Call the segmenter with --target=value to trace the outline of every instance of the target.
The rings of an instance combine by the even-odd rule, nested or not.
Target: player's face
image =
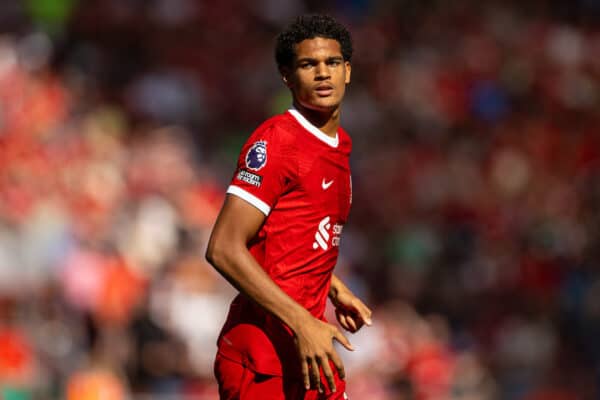
[[[339,42],[333,39],[316,37],[312,39],[307,39],[296,45],[296,58],[290,71],[284,70],[284,80],[293,93],[294,100],[304,107],[317,111],[329,112],[336,109],[340,104],[345,92],[345,85],[350,82],[351,67],[349,61],[344,61]]]

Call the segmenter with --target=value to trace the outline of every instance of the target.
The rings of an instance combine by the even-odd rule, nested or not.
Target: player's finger
[[[356,324],[352,316],[341,313],[339,320],[343,328],[352,333],[356,332]]]
[[[372,312],[362,301],[358,301],[357,307],[356,308],[360,317],[365,324],[369,326],[372,325]]]
[[[304,386],[306,390],[310,390],[310,377],[308,365],[306,359],[303,359],[301,363],[301,367],[302,371]]]
[[[348,316],[347,318],[346,316],[346,323],[348,324],[349,328],[348,330],[352,332],[352,333],[356,332],[359,328],[357,324],[352,316]]]
[[[355,350],[354,349],[351,344],[345,336],[336,328],[335,327],[334,334],[334,338],[346,348],[351,351]]]
[[[320,392],[318,393],[322,393],[323,389],[320,380],[320,372],[318,364],[316,358],[311,358],[311,370],[310,372],[311,378],[315,388]]]
[[[323,358],[319,358],[319,361],[321,365],[325,378],[329,387],[332,392],[336,391],[334,375],[329,364],[329,360],[328,356]]]
[[[348,324],[346,320],[346,315],[338,310],[336,310],[336,315],[338,320],[343,328],[347,330],[350,330],[350,326]]]
[[[345,371],[342,360],[334,349],[329,356],[330,358],[337,370],[340,378],[343,379],[345,378]]]

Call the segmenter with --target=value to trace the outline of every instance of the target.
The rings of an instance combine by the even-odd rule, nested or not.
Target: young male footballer
[[[221,400],[243,399],[272,400],[291,399],[346,399],[343,364],[333,345],[335,339],[350,351],[353,346],[336,326],[328,323],[324,316],[328,296],[336,308],[336,315],[341,327],[354,333],[365,324],[371,325],[371,310],[346,287],[333,273],[339,250],[340,237],[351,206],[352,192],[349,159],[352,140],[340,126],[341,104],[351,73],[352,42],[349,32],[333,18],[323,15],[306,15],[298,18],[280,33],[276,41],[275,58],[283,81],[292,93],[293,106],[284,113],[268,119],[253,132],[242,149],[226,198],[211,235],[206,255],[207,259],[240,293],[233,301],[218,341],[215,369]]]

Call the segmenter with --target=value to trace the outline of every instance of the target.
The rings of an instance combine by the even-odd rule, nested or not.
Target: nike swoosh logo
[[[332,180],[328,182],[325,181],[325,179],[323,179],[322,184],[322,189],[325,190],[326,190],[333,184],[334,180]]]

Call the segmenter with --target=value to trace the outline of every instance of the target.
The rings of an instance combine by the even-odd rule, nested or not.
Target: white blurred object
[[[564,27],[560,27],[553,30],[550,37],[549,36],[547,51],[549,57],[555,62],[565,67],[576,67],[582,62],[583,48],[583,43],[580,31],[570,28]]]
[[[3,35],[5,36],[0,36],[0,78],[2,78],[7,74],[11,72],[17,65],[18,58],[14,40],[11,36]]]
[[[556,333],[553,326],[548,321],[529,319],[516,316],[507,321],[502,328],[498,337],[498,349],[500,360],[506,367],[519,367],[540,373],[551,365],[557,349],[557,340]]]
[[[175,274],[168,277],[151,292],[150,308],[152,319],[160,326],[182,339],[189,351],[189,361],[196,372],[205,376],[212,375],[213,365],[218,335],[227,315],[229,304],[234,295],[232,291],[223,291],[211,286],[212,274],[206,275],[199,265],[196,264],[194,276],[183,275],[179,277]]]
[[[260,0],[252,2],[255,8],[255,12],[260,16],[268,21],[282,25],[289,22],[292,18],[305,12],[306,6],[302,0],[289,0],[285,1],[275,0]]]
[[[374,325],[369,327],[365,326],[360,330],[351,336],[346,335],[356,350],[351,352],[348,351],[336,342],[336,347],[338,352],[344,363],[347,374],[351,377],[355,374],[359,374],[378,362],[382,353],[386,351],[386,345],[387,339],[383,327],[375,323]]]
[[[20,62],[27,70],[34,71],[41,69],[47,65],[53,50],[52,42],[47,34],[40,32],[34,32],[20,39],[18,43],[18,51]]]
[[[186,342],[190,351],[190,361],[196,371],[203,375],[208,376],[212,373],[214,357],[215,355],[217,338],[227,314],[230,298],[217,293],[187,293],[180,291],[174,291],[171,296],[170,302],[171,325],[174,332]]]
[[[127,259],[132,261],[131,265],[142,268],[142,273],[150,274],[162,266],[165,261],[174,254],[177,245],[178,235],[178,214],[174,207],[164,198],[157,196],[151,196],[142,200],[132,219],[125,223],[125,228],[121,230],[119,244],[120,249]]]
[[[69,247],[70,235],[67,215],[59,202],[54,199],[45,199],[40,201],[34,211],[21,227],[20,244],[20,249],[22,256],[21,272],[27,275],[27,283],[33,287],[39,287],[51,279],[54,272],[53,268],[65,257]]]
[[[22,283],[22,270],[20,267],[20,261],[18,249],[19,247],[19,239],[16,231],[0,224],[0,291],[3,293],[14,293],[19,291]]]
[[[171,70],[156,70],[143,75],[129,87],[127,96],[129,101],[136,110],[164,122],[184,122],[191,117],[203,119],[205,108],[202,104],[202,88],[196,77],[183,71]]]

